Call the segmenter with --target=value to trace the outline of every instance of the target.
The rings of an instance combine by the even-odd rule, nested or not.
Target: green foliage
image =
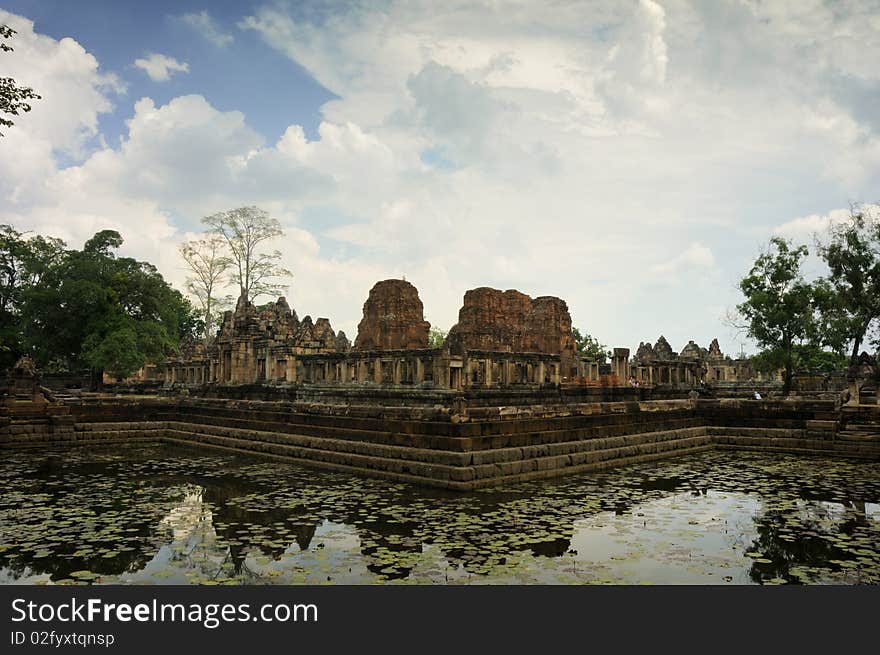
[[[33,355],[38,366],[61,370],[81,370],[85,365],[99,372],[105,369],[118,376],[128,376],[146,363],[160,361],[176,349],[182,337],[192,337],[203,329],[199,314],[182,294],[170,287],[151,264],[115,255],[115,251],[123,242],[120,234],[111,230],[101,231],[88,240],[82,250],[67,250],[62,241],[36,236],[27,238],[9,226],[0,226],[0,275],[3,285],[0,295],[0,336],[10,348],[4,365],[24,353]]]
[[[26,101],[42,98],[30,88],[17,85],[14,79],[9,77],[0,77],[0,114],[5,114],[11,116],[16,116],[23,112],[31,111],[31,105]],[[17,32],[6,25],[0,25],[0,36],[4,41],[12,37]],[[12,120],[0,116],[0,126],[10,127],[14,125]],[[5,42],[0,42],[0,52],[9,52],[14,49]],[[0,132],[0,138],[4,134]]]
[[[793,352],[795,345],[815,337],[817,327],[814,308],[814,288],[803,279],[800,269],[803,258],[809,253],[805,245],[795,247],[787,240],[776,237],[771,239],[768,249],[757,258],[747,276],[742,279],[739,286],[746,299],[737,308],[746,321],[748,334],[761,346],[778,358],[785,371],[783,394],[790,391],[795,362]]]
[[[436,327],[431,327],[429,331],[428,340],[428,348],[442,348],[448,332]]]
[[[0,370],[6,369],[13,364],[16,359],[24,353],[25,347],[23,336],[21,308],[26,295],[39,283],[49,269],[55,265],[64,252],[65,243],[59,239],[42,237],[38,235],[29,236],[8,225],[0,225],[0,345]]]
[[[606,363],[607,358],[611,357],[611,352],[606,345],[600,343],[598,339],[593,337],[589,334],[582,335],[578,328],[573,327],[572,332],[576,343],[578,355],[602,363]]]
[[[825,344],[840,353],[850,344],[852,363],[856,361],[866,337],[877,324],[880,317],[880,222],[876,206],[854,206],[847,222],[831,226],[825,241],[818,244],[819,253],[828,266],[830,275],[817,284],[817,297]]]
[[[845,370],[847,363],[847,358],[839,353],[824,349],[814,344],[796,344],[792,349],[792,368],[794,372],[805,374],[817,374],[838,372]],[[786,352],[780,348],[773,348],[764,350],[750,358],[752,366],[756,371],[768,374],[772,374],[786,367]]]
[[[139,351],[139,342],[136,332],[130,327],[124,327],[101,336],[96,333],[88,336],[83,344],[83,358],[95,369],[108,371],[119,380],[131,375],[143,365],[144,359]]]

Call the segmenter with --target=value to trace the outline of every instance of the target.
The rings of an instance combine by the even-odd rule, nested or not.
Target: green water
[[[258,458],[202,450],[154,447],[5,452],[0,469],[0,583],[37,584],[333,584],[413,583],[426,584],[494,583],[685,584],[849,584],[880,583],[880,463],[759,453],[714,452],[547,481],[524,483],[464,494],[443,493],[397,483],[326,472]]]

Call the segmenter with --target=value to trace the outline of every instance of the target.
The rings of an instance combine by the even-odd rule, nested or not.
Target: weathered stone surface
[[[406,280],[390,279],[375,283],[363,307],[363,317],[358,326],[358,332],[353,349],[360,351],[410,349],[420,349],[427,348],[430,323],[424,320],[423,305],[416,288]]]
[[[661,335],[655,344],[653,350],[655,359],[660,360],[670,360],[674,358],[674,353],[670,345],[663,335]]]
[[[651,362],[655,357],[653,349],[650,342],[640,342],[640,343],[635,355],[635,359],[640,363],[644,363]]]
[[[684,359],[701,359],[702,355],[700,347],[692,340],[690,340],[687,345],[683,348],[681,352],[680,357]]]
[[[501,291],[486,286],[466,291],[457,323],[451,328],[446,340],[453,350],[459,352],[465,349],[510,352],[517,351],[525,330],[526,320],[532,309],[532,299],[527,295],[515,290]]]
[[[339,406],[337,414],[303,412],[304,407],[277,402],[98,398],[78,404],[70,431],[58,433],[51,425],[22,420],[0,428],[0,449],[95,445],[99,444],[160,442],[242,450],[324,468],[439,487],[466,489],[650,460],[718,447],[817,452],[873,459],[880,459],[880,445],[875,441],[855,443],[835,438],[836,421],[824,417],[831,403],[820,401],[784,401],[757,404],[747,400],[723,401],[668,401],[637,403],[595,403],[577,414],[537,420],[502,420],[498,417],[475,424],[447,424],[448,434],[438,435],[437,415],[418,419],[411,408],[384,407],[369,421],[352,415],[347,407]]]
[[[708,350],[708,359],[715,360],[719,360],[723,359],[723,354],[720,348],[717,338],[712,340],[712,341]]]
[[[348,352],[351,348],[351,344],[344,332],[345,331],[340,330],[337,334],[336,339],[336,348],[338,352]]]
[[[510,352],[531,352],[560,355],[562,359],[562,371],[565,376],[576,361],[576,346],[571,327],[571,319],[566,302],[554,296],[542,296],[534,299],[516,290],[501,291],[486,286],[466,291],[457,324],[452,327],[447,338],[447,344],[451,351],[478,350]]]

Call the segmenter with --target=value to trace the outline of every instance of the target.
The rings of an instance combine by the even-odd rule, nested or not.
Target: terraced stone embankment
[[[0,448],[159,442],[216,448],[280,458],[312,466],[456,490],[466,490],[694,453],[714,448],[784,451],[880,459],[880,440],[838,438],[838,420],[831,403],[791,401],[688,400],[576,403],[505,407],[451,408],[442,406],[410,408],[368,405],[332,405],[281,402],[151,398],[102,398],[69,405],[70,419],[63,430],[30,414],[26,431],[10,419],[0,425]]]

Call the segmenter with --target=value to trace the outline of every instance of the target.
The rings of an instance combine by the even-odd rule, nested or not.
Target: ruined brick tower
[[[391,279],[378,282],[373,286],[363,307],[363,317],[358,326],[358,332],[353,348],[358,351],[411,349],[423,349],[428,347],[428,336],[430,325],[424,318],[422,302],[415,287],[405,280]]]
[[[477,350],[509,352],[527,352],[560,355],[562,375],[572,375],[576,367],[576,346],[572,331],[571,320],[567,305],[562,299],[550,296],[543,296],[533,299],[529,296],[516,290],[501,291],[486,286],[466,291],[463,305],[460,310],[458,323],[451,328],[447,340],[452,351],[458,353],[473,349]]]

